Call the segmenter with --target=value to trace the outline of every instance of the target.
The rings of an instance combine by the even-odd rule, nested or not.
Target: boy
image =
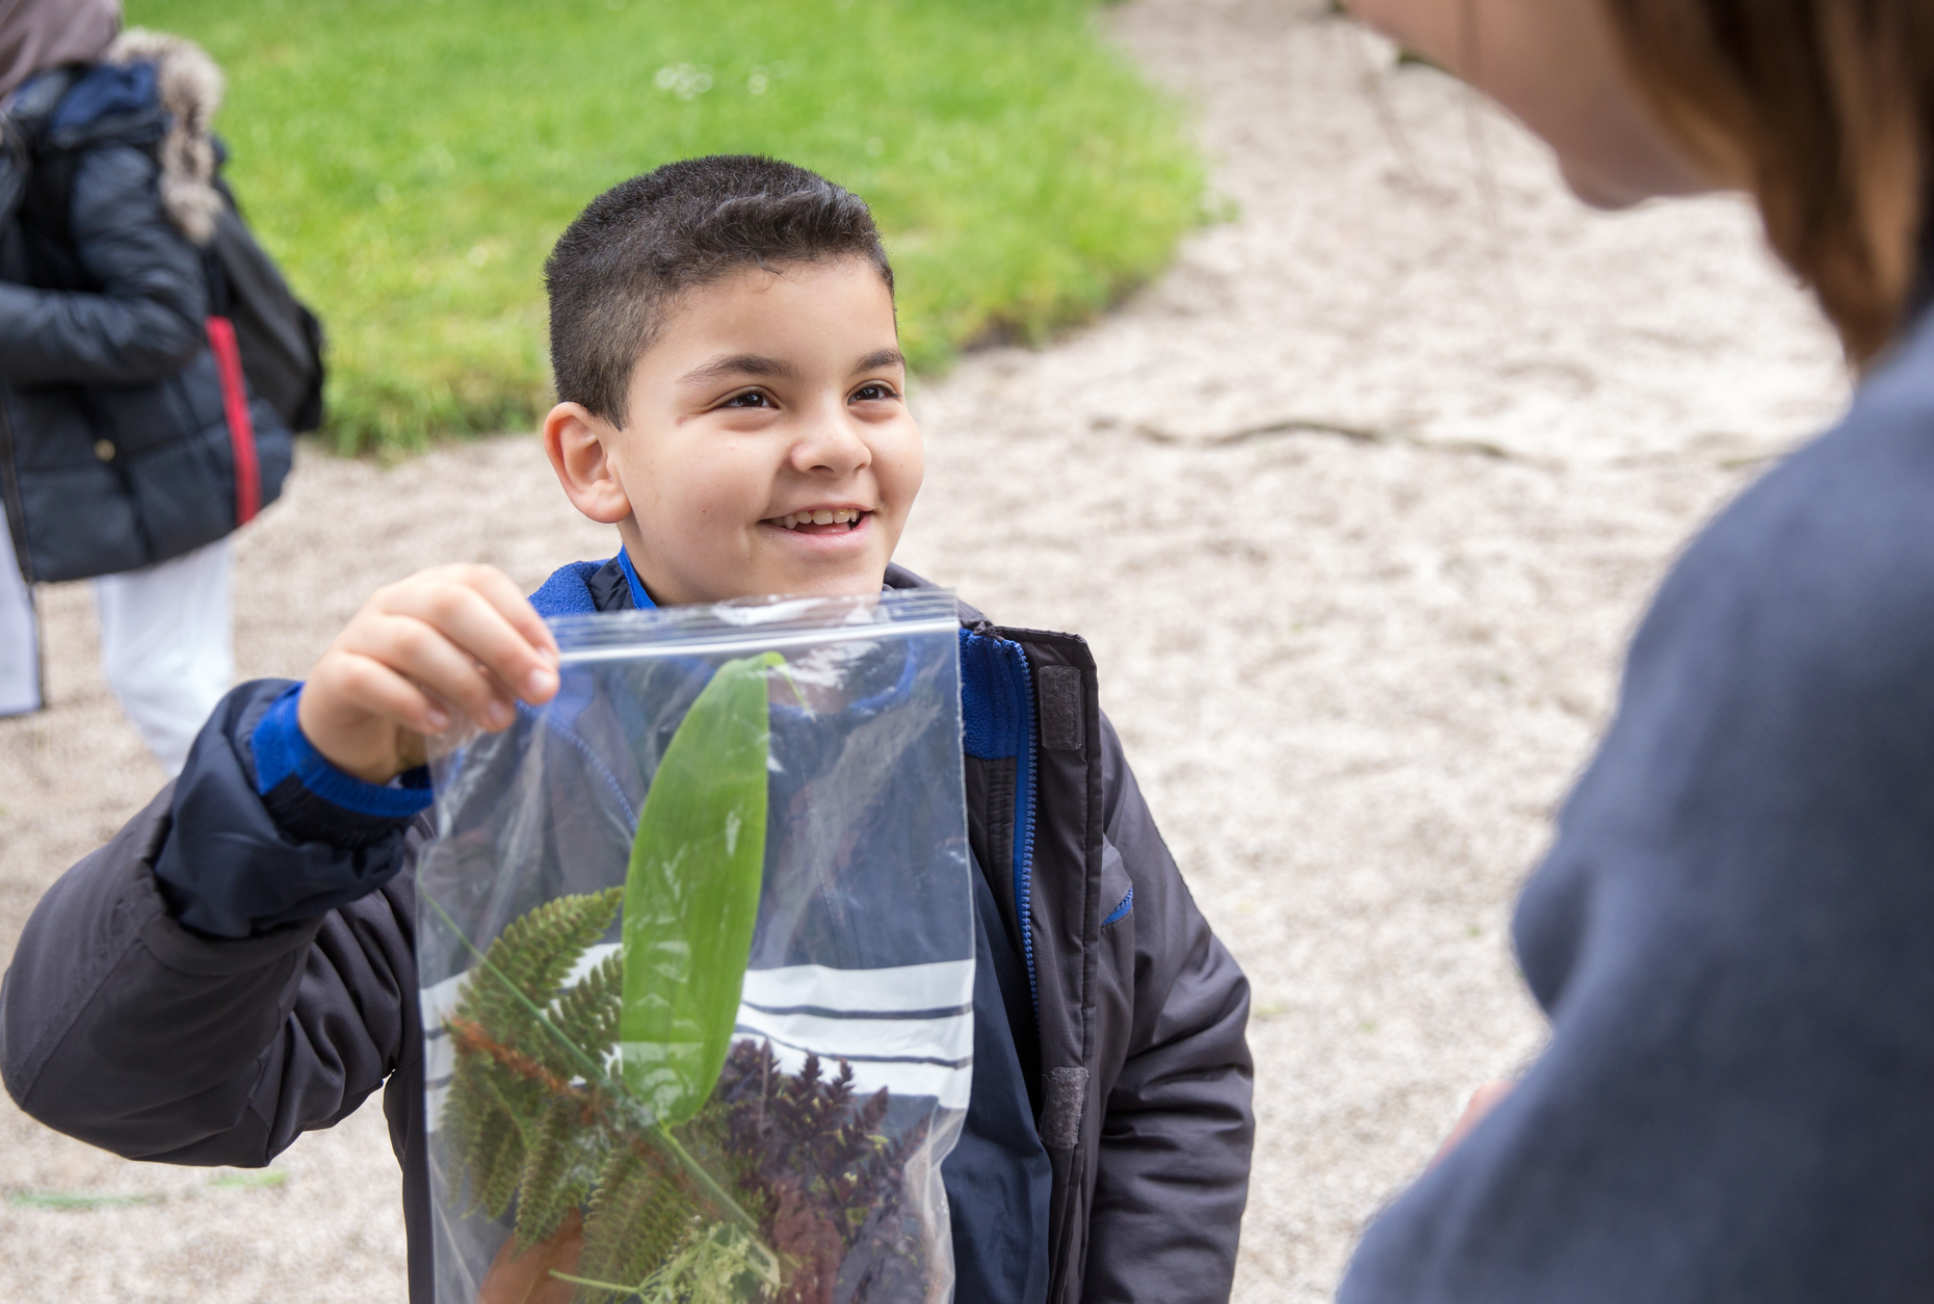
[[[921,479],[921,437],[906,407],[888,261],[862,201],[809,172],[763,158],[721,157],[670,164],[601,195],[562,236],[547,266],[558,402],[543,424],[545,446],[564,492],[587,517],[616,526],[622,547],[611,561],[564,567],[527,603],[501,573],[464,567],[426,571],[376,594],[298,685],[248,684],[214,713],[179,783],[52,888],[30,922],[0,994],[0,1069],[15,1100],[50,1125],[125,1154],[197,1163],[263,1164],[303,1129],[331,1125],[380,1085],[405,1180],[412,1299],[431,1298],[428,1179],[410,867],[424,839],[423,737],[447,727],[449,706],[493,730],[556,693],[555,648],[539,615],[787,592],[862,593],[921,583],[888,563]],[[963,1136],[944,1164],[961,1301],[1226,1299],[1230,1288],[1252,1136],[1246,981],[1195,910],[1099,709],[1086,646],[1068,636],[1005,632],[966,612],[962,673],[966,738],[970,841],[978,868],[974,1076]]]

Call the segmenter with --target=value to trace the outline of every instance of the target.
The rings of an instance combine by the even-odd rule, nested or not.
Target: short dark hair
[[[671,301],[681,293],[740,269],[852,256],[870,260],[892,292],[893,275],[869,209],[859,197],[805,168],[756,155],[719,155],[673,162],[619,184],[594,199],[560,236],[544,267],[550,310],[550,356],[559,400],[576,402],[607,420],[622,423],[629,379],[637,359],[655,339]]]

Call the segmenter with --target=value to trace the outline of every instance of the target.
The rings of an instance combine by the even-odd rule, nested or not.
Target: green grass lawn
[[[541,264],[558,232],[595,193],[674,157],[721,151],[771,153],[821,171],[871,202],[896,266],[904,347],[917,368],[931,373],[963,346],[995,334],[1031,339],[1090,315],[1166,263],[1180,234],[1202,218],[1203,178],[1174,105],[1159,97],[1097,33],[1095,0],[744,0],[716,5],[597,0],[343,0],[325,5],[269,0],[128,0],[127,21],[194,37],[225,66],[230,90],[217,125],[231,145],[230,178],[261,237],[324,319],[331,336],[330,428],[341,449],[414,448],[441,434],[522,426],[550,400]]]

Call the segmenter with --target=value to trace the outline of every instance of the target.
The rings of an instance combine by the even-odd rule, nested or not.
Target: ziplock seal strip
[[[633,660],[729,653],[748,647],[783,649],[863,640],[883,640],[950,632],[959,626],[951,616],[946,620],[906,621],[864,625],[818,626],[777,633],[772,626],[753,626],[737,629],[735,637],[685,642],[644,644],[622,643],[561,649],[558,664],[566,666],[617,660]]]
[[[919,589],[850,597],[781,597],[698,606],[558,616],[549,622],[564,662],[711,652],[732,652],[747,646],[777,647],[810,645],[856,638],[881,638],[928,634],[958,627],[958,607],[953,593],[943,589]]]

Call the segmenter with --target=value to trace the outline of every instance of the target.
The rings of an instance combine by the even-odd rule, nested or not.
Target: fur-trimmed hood
[[[10,213],[31,169],[30,157],[44,150],[73,152],[113,140],[152,149],[158,162],[161,203],[171,223],[197,246],[209,243],[224,202],[214,183],[222,156],[211,123],[223,95],[224,79],[217,65],[199,46],[184,38],[132,28],[118,37],[97,62],[53,68],[27,81],[0,109],[0,214]]]
[[[211,238],[223,202],[213,183],[219,160],[211,123],[224,95],[225,81],[219,68],[200,46],[186,38],[134,27],[117,36],[102,61],[121,66],[144,62],[154,65],[160,106],[168,118],[166,133],[158,147],[163,207],[177,227],[195,244],[206,244]]]

